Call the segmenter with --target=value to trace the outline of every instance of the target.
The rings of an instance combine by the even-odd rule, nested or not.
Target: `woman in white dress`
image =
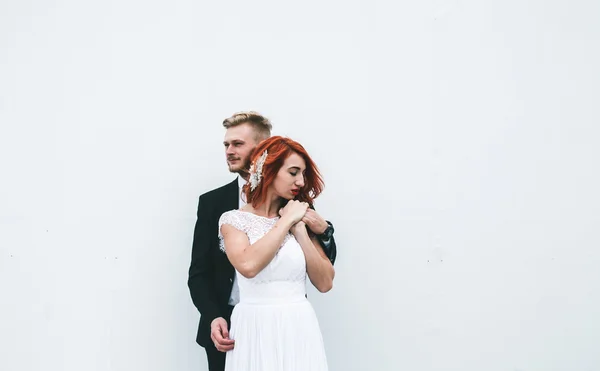
[[[328,367],[322,337],[315,312],[306,298],[306,276],[320,292],[327,292],[333,287],[334,269],[315,237],[311,235],[303,221],[311,204],[323,189],[322,179],[316,166],[302,146],[291,139],[275,136],[260,143],[254,151],[248,184],[244,187],[247,203],[242,209],[229,211],[222,215],[219,222],[219,234],[221,245],[235,269],[241,299],[232,312],[230,338],[235,341],[234,349],[227,352],[225,371],[326,371]]]

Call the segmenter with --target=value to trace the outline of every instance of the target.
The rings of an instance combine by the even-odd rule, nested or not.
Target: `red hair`
[[[296,153],[304,159],[306,165],[304,186],[300,189],[298,194],[295,199],[299,201],[306,202],[312,206],[314,199],[324,190],[324,183],[321,175],[316,165],[307,152],[301,144],[291,139],[279,136],[273,136],[259,143],[251,155],[251,163],[254,164],[266,149],[268,154],[262,168],[261,180],[255,190],[251,191],[249,183],[244,186],[243,189],[247,202],[256,208],[263,204],[266,200],[267,192],[268,187],[272,184],[284,162],[292,153]]]

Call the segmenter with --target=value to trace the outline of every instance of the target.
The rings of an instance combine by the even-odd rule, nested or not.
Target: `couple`
[[[270,137],[271,125],[267,119],[255,112],[241,112],[223,121],[226,131],[224,143],[229,170],[238,174],[238,178],[231,183],[200,196],[188,283],[192,299],[201,314],[197,342],[206,349],[210,371],[313,371],[328,370],[322,338],[316,316],[306,297],[305,279],[307,275],[313,285],[322,293],[332,288],[336,250],[332,225],[320,216],[312,207],[313,201],[323,189],[323,183],[317,167],[300,144],[288,138]]]

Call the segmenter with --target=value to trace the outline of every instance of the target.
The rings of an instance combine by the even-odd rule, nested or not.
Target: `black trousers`
[[[209,371],[224,371],[225,367],[225,363],[226,353],[218,351],[213,344],[205,348],[207,356]]]

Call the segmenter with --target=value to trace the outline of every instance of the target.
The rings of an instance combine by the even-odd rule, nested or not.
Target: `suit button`
[[[233,279],[231,278],[228,280],[231,282],[233,282]]]

